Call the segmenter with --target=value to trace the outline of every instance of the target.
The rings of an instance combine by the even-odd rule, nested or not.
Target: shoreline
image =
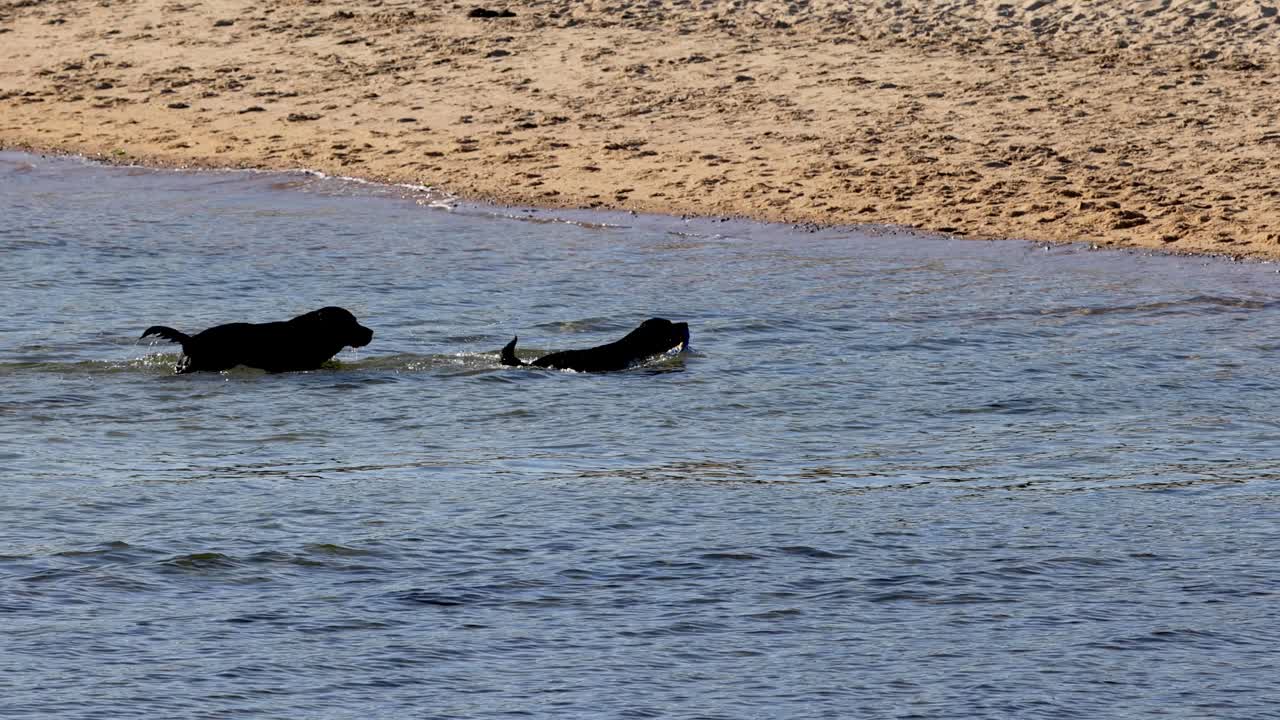
[[[753,16],[717,6],[711,12],[668,0],[661,7],[620,14],[601,3],[530,2],[511,5],[515,18],[471,19],[463,5],[432,12],[394,1],[356,12],[333,0],[247,4],[218,0],[192,5],[139,0],[106,5],[75,0],[53,6],[0,1],[0,147],[156,167],[316,171],[384,183],[431,186],[467,201],[514,207],[611,210],[796,224],[896,226],[931,234],[1150,249],[1168,253],[1280,259],[1280,82],[1269,79],[1280,55],[1280,19],[1264,12],[1226,28],[1204,17],[1173,38],[1160,37],[1169,20],[1137,0],[1070,26],[1088,0],[1005,11],[1000,3],[903,1],[907,19],[857,0],[858,18],[840,16],[837,3],[761,4]],[[928,14],[938,7],[951,8],[945,20]]]
[[[644,217],[662,222],[729,223],[786,228],[799,232],[853,231],[874,236],[895,235],[909,242],[912,237],[998,243],[1006,242],[1068,249],[1077,246],[1084,250],[1117,252],[1156,257],[1217,260],[1266,264],[1280,262],[1280,253],[1233,253],[1226,250],[1184,250],[1168,246],[1156,247],[1137,244],[1100,243],[1083,240],[1056,240],[1010,236],[975,237],[892,223],[777,221],[741,215],[716,215],[635,210],[630,208],[539,205],[516,204],[456,196],[439,187],[348,175],[332,174],[314,168],[298,167],[265,168],[244,165],[217,166],[120,160],[105,156],[93,156],[71,150],[0,146],[0,151],[67,159],[76,158],[106,167],[179,172],[244,172],[251,173],[306,174],[324,180],[351,182],[407,191],[429,193],[435,198],[426,204],[427,208],[478,214],[521,221],[552,222],[609,227],[619,224],[607,221],[602,224],[589,217]]]
[[[558,207],[509,204],[454,196],[434,187],[342,175],[332,175],[316,169],[299,167],[272,169],[249,167],[217,167],[182,165],[161,165],[114,161],[110,159],[54,150],[41,151],[21,148],[0,148],[0,152],[13,152],[66,159],[73,158],[111,168],[134,168],[147,171],[255,173],[289,175],[302,174],[324,181],[355,183],[406,192],[400,199],[413,200],[427,208],[465,215],[535,223],[560,223],[585,227],[622,228],[633,226],[637,221],[677,232],[709,233],[723,231],[760,230],[806,234],[851,232],[874,238],[889,236],[908,243],[915,240],[1008,243],[1056,252],[1103,252],[1124,254],[1134,257],[1217,261],[1264,265],[1280,262],[1280,258],[1258,254],[1248,255],[1217,251],[1189,251],[1166,247],[1146,247],[1139,245],[1101,244],[1078,240],[1059,241],[1020,237],[967,237],[902,225],[878,223],[847,223],[781,222],[736,215],[680,214],[600,207]],[[432,199],[424,204],[413,196],[415,192],[429,193]],[[693,225],[696,229],[689,231],[686,225]]]

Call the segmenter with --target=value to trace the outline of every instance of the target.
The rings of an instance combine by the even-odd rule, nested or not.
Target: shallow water
[[[489,718],[922,718],[1277,717],[1277,594],[1280,584],[1277,274],[1267,265],[834,230],[815,232],[742,223],[592,215],[435,209],[431,193],[300,175],[153,172],[0,152],[0,489],[0,715],[17,718]],[[172,375],[175,347],[135,341],[151,323],[193,331],[224,322],[280,320],[330,303],[347,307],[376,332],[374,342],[318,372]],[[690,322],[693,350],[623,373],[591,375],[499,367],[496,352],[515,333],[530,353],[612,341],[651,315]]]

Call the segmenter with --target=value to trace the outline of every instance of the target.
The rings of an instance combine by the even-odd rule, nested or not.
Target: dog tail
[[[515,336],[501,351],[501,364],[507,366],[523,366],[527,364],[519,359],[515,353],[515,347],[519,336]]]
[[[171,342],[184,343],[189,339],[189,336],[175,329],[169,327],[156,325],[146,329],[139,339],[154,335]]]

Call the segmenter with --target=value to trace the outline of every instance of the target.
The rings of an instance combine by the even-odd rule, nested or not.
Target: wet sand
[[[0,0],[0,147],[81,153],[113,161],[169,166],[304,168],[371,179],[431,185],[470,199],[534,206],[606,208],[807,223],[885,223],[981,238],[1013,237],[1280,258],[1280,14],[1266,2],[1031,0],[1022,2],[893,0],[762,2],[655,0],[649,3],[548,0],[485,6],[515,17],[469,17],[475,5],[335,1]]]

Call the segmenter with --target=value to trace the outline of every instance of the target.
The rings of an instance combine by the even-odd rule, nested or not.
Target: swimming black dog
[[[326,307],[283,322],[255,323],[234,323],[215,326],[192,336],[165,326],[150,326],[140,337],[156,336],[182,345],[183,355],[176,368],[178,374],[200,371],[222,371],[240,365],[276,372],[317,369],[346,346],[361,347],[370,343],[374,332],[360,324],[350,312],[340,307]]]
[[[523,362],[514,355],[518,336],[504,347],[501,354],[501,364],[511,366],[530,366],[584,372],[599,372],[623,370],[647,358],[661,354],[680,346],[688,347],[689,337],[688,323],[674,323],[664,318],[652,318],[643,322],[640,326],[618,341],[589,349],[557,352],[539,358],[530,363]]]

